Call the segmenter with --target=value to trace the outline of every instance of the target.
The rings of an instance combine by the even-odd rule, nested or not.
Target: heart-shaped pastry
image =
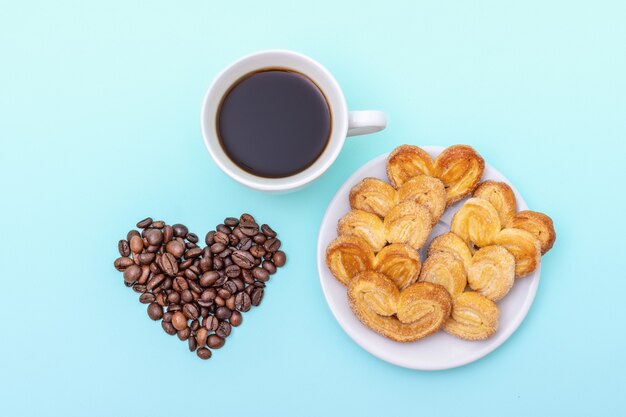
[[[373,269],[375,254],[367,241],[360,237],[352,235],[343,235],[331,242],[327,248],[326,255],[326,263],[334,277],[344,285],[347,285],[353,277],[361,272]]]
[[[513,216],[507,227],[521,229],[525,230],[533,234],[540,242],[542,255],[551,249],[555,241],[556,237],[553,222],[550,217],[542,213],[529,210],[519,212]]]
[[[408,342],[417,340],[433,334],[443,327],[450,314],[452,307],[452,298],[442,286],[426,282],[417,282],[400,291],[394,283],[382,274],[372,271],[366,271],[354,277],[348,287],[348,298],[350,307],[359,320],[369,328],[390,339],[400,342]]]
[[[486,297],[475,292],[469,291],[463,293],[455,298],[451,314],[445,325],[444,330],[448,333],[460,338],[468,340],[483,340],[489,337],[495,333],[498,327],[499,311],[497,305]]]
[[[434,175],[442,181],[446,187],[447,203],[448,206],[472,193],[483,176],[485,164],[483,159],[472,147],[465,145],[455,145],[447,148],[437,157],[434,163]]]
[[[423,205],[419,204],[414,201],[405,201],[392,208],[384,219],[384,227],[386,240],[391,243],[404,243],[408,244],[417,250],[423,246],[427,239],[432,229],[432,218],[429,210]]]
[[[373,178],[365,178],[351,189],[349,199],[351,208],[365,211],[373,213],[383,218],[398,202],[398,196],[396,190],[389,184],[379,179]]]
[[[499,215],[501,223],[503,226],[509,223],[517,211],[517,205],[514,193],[510,186],[503,182],[499,182],[491,180],[487,180],[478,185],[472,196],[474,197],[481,198],[490,202],[495,208]]]
[[[446,207],[446,194],[444,185],[439,179],[426,175],[418,175],[405,182],[398,190],[398,197],[399,201],[406,201],[411,200],[424,205],[430,210],[432,218],[433,225],[438,222]]]
[[[401,145],[393,150],[389,155],[387,159],[387,175],[391,183],[397,188],[401,186],[407,181],[415,176],[424,174],[432,177],[434,173],[434,168],[432,159],[428,153],[417,146],[411,145]]]
[[[429,258],[434,252],[447,252],[452,254],[462,261],[466,270],[469,268],[472,258],[472,254],[465,241],[455,234],[451,232],[448,232],[438,236],[432,240],[428,249],[428,254]]]
[[[501,229],[501,224],[499,215],[497,211],[489,201],[478,198],[469,198],[453,217],[451,224],[450,230],[464,240],[471,247],[474,245],[480,247],[489,245],[494,242],[495,237]]]
[[[388,278],[394,282],[399,289],[403,289],[418,280],[421,268],[421,260],[418,252],[410,246],[405,244],[392,244],[387,246],[378,253],[375,258],[375,270],[380,273],[384,274]]]
[[[493,301],[497,301],[501,299],[509,292],[513,285],[515,277],[515,258],[508,250],[501,246],[495,245],[479,249],[474,255],[467,271],[468,277],[468,282],[471,289],[485,296]]]
[[[386,243],[383,222],[377,215],[361,210],[354,209],[350,211],[339,220],[337,230],[338,235],[354,235],[362,238],[367,241],[371,248],[376,252],[380,251]]]
[[[436,251],[425,260],[419,279],[420,282],[430,282],[443,286],[450,294],[454,298],[463,292],[467,284],[467,274],[463,263],[459,258],[448,252]]]
[[[541,245],[539,240],[531,233],[525,230],[514,228],[507,228],[500,231],[493,240],[493,243],[502,246],[512,253],[515,258],[515,273],[516,277],[521,277],[527,275],[538,268],[541,258]]]

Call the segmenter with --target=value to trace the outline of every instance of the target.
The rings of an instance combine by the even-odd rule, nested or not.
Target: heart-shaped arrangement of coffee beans
[[[259,226],[250,214],[242,214],[239,219],[232,217],[227,218],[205,237],[206,247],[202,248],[198,245],[199,237],[182,224],[167,225],[163,222],[147,218],[137,223],[138,230],[129,231],[126,238],[119,241],[118,249],[121,256],[115,260],[114,265],[117,270],[123,272],[124,284],[140,294],[139,301],[148,305],[147,314],[153,320],[161,320],[162,329],[169,335],[177,335],[181,341],[187,341],[190,351],[195,351],[200,359],[209,359],[212,355],[211,349],[220,349],[233,328],[242,324],[242,313],[261,303],[266,283],[275,272],[286,263],[286,256],[275,231],[266,224]]]

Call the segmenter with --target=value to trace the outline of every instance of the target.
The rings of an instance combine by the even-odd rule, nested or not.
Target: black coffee
[[[273,178],[290,176],[302,171],[311,165],[322,153],[328,141],[331,130],[331,116],[327,101],[318,87],[308,77],[295,72],[277,69],[272,69],[252,73],[244,77],[235,84],[225,96],[220,106],[217,117],[217,126],[221,145],[230,159],[243,169],[257,176]]]

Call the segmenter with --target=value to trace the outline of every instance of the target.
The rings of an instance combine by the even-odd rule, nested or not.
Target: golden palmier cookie
[[[412,145],[401,145],[393,150],[389,155],[387,159],[387,174],[391,183],[397,188],[413,177],[423,174],[432,176],[434,171],[432,159],[428,153],[419,147]]]
[[[493,301],[497,301],[501,299],[509,292],[513,285],[515,278],[515,257],[507,250],[501,246],[494,245],[479,249],[474,255],[470,266],[467,272],[467,277],[470,288]]]
[[[516,213],[506,227],[521,229],[525,230],[533,234],[540,242],[542,255],[551,249],[556,239],[556,235],[552,219],[543,213],[527,210]]]
[[[472,258],[472,254],[465,241],[455,234],[456,233],[448,232],[436,237],[430,244],[428,251],[428,255],[429,257],[436,252],[447,252],[452,254],[462,261],[467,272]]]
[[[521,277],[527,275],[538,268],[541,258],[541,245],[539,240],[531,233],[525,230],[514,228],[506,228],[499,232],[494,239],[494,243],[503,247],[513,254],[515,258],[515,273],[516,277]]]
[[[459,338],[467,340],[482,340],[486,339],[494,334],[498,327],[499,310],[496,304],[484,296],[475,292],[469,291],[463,293],[455,298],[451,314],[444,327],[444,331]]]
[[[472,147],[465,145],[455,145],[447,148],[435,159],[434,166],[434,176],[438,177],[444,184],[446,188],[447,202],[448,206],[471,194],[478,184],[483,175],[485,164],[483,159]]]
[[[438,222],[446,207],[446,194],[444,185],[439,179],[426,175],[418,175],[405,182],[398,190],[398,195],[399,201],[405,201],[412,200],[427,207],[431,213],[433,226]]]
[[[479,247],[486,246],[492,244],[496,235],[500,232],[501,228],[500,218],[497,211],[489,201],[478,198],[469,198],[453,217],[450,230],[467,242],[469,246],[475,245]]]
[[[351,208],[365,211],[373,213],[381,217],[383,217],[399,202],[397,192],[391,185],[379,179],[373,178],[365,178],[351,189],[349,196],[349,200]]]
[[[424,263],[419,279],[420,282],[429,282],[441,285],[449,292],[453,299],[463,292],[467,284],[467,275],[462,261],[451,253],[437,251],[428,257]]]
[[[452,299],[445,289],[439,285],[428,283],[414,283],[401,292],[397,288],[394,283],[382,274],[371,271],[366,271],[354,277],[348,287],[348,298],[350,307],[358,319],[365,325],[376,332],[390,339],[400,342],[408,342],[420,339],[436,332],[444,325],[450,314],[452,306]]]
[[[354,276],[363,271],[373,269],[374,259],[375,255],[369,244],[363,239],[357,236],[349,235],[340,236],[328,245],[326,253],[326,264],[335,278],[346,286]]]
[[[378,252],[383,248],[386,242],[384,232],[383,221],[375,214],[360,210],[351,210],[339,220],[337,230],[338,235],[356,235],[366,240],[374,252]]]
[[[374,265],[376,271],[381,273],[394,282],[399,289],[403,289],[418,280],[421,268],[421,260],[418,251],[406,244],[397,243],[389,245],[376,254]]]
[[[472,196],[484,199],[490,202],[498,212],[502,225],[508,224],[515,214],[517,210],[517,206],[515,196],[513,191],[509,185],[503,182],[488,180],[479,184]]]
[[[432,218],[429,210],[424,206],[413,201],[407,201],[398,204],[390,211],[384,219],[384,228],[386,240],[391,243],[406,243],[418,250],[424,245],[432,229]]]

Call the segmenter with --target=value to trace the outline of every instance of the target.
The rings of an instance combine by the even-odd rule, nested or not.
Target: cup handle
[[[382,130],[386,127],[387,119],[384,112],[375,110],[365,110],[361,111],[350,111],[348,114],[348,129],[347,136],[353,136],[374,133]]]

